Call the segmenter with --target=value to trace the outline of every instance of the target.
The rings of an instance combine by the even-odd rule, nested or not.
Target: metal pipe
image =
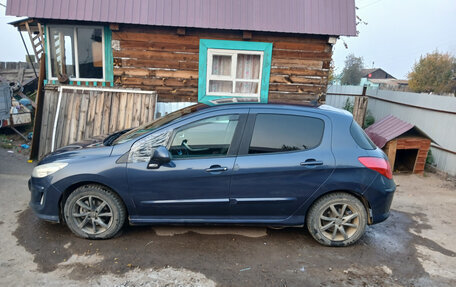
[[[58,100],[55,117],[53,128],[52,137],[51,148],[51,152],[53,152],[55,147],[55,141],[56,129],[58,121],[59,113],[61,103],[61,99],[63,92],[63,88],[62,90],[60,86],[59,88],[59,95]]]
[[[36,77],[37,79],[38,77],[38,75],[35,69],[34,64],[31,57],[27,47],[24,39],[22,34],[20,30],[18,28],[18,31],[20,35],[25,48],[31,65],[32,65],[33,70]]]

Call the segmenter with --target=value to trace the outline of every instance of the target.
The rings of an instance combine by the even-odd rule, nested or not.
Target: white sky
[[[367,25],[359,24],[358,29],[360,33],[358,37],[345,37],[341,38],[349,45],[347,50],[340,39],[336,44],[333,57],[336,67],[337,74],[342,70],[346,55],[350,53],[363,57],[365,65],[369,68],[373,66],[382,68],[397,78],[405,78],[415,62],[422,55],[432,52],[437,49],[442,52],[448,52],[456,56],[456,0],[356,0],[356,4],[359,8],[357,14]],[[5,8],[0,5],[0,61],[25,61],[25,50],[19,35],[15,28],[6,23],[16,20],[15,17],[5,16]],[[6,4],[6,0],[0,0],[1,4]],[[29,38],[24,34],[26,42]]]
[[[345,57],[350,53],[363,57],[366,68],[380,67],[397,78],[405,79],[415,63],[420,57],[437,49],[441,52],[448,52],[456,57],[456,0],[356,0],[357,14],[368,25],[358,24],[359,37],[341,37],[349,45],[347,50],[340,39],[336,44],[333,57],[338,74],[344,66]]]

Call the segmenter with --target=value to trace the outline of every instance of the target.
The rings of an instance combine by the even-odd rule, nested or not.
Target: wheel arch
[[[307,221],[309,211],[310,211],[312,205],[321,198],[329,194],[336,193],[346,193],[353,196],[362,202],[362,203],[366,210],[367,215],[368,223],[370,226],[373,222],[373,221],[370,204],[366,197],[359,193],[348,189],[338,189],[334,190],[328,191],[319,195],[318,197],[314,198],[312,202],[307,209],[305,217]]]
[[[63,193],[62,191],[62,193],[59,200],[59,216],[60,222],[65,223],[64,210],[64,206],[66,202],[66,201],[72,192],[76,190],[77,188],[88,185],[94,185],[99,186],[106,189],[110,191],[120,198],[121,201],[125,209],[126,214],[126,218],[128,218],[129,212],[128,207],[120,193],[111,187],[105,184],[99,182],[93,181],[82,181],[73,184],[67,187]]]

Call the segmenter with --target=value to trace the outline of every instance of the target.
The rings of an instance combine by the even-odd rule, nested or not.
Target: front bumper
[[[31,193],[30,206],[38,218],[48,221],[57,223],[60,222],[59,213],[59,199],[61,194],[54,186],[50,184],[48,178],[35,178],[31,177],[28,182],[28,186]]]

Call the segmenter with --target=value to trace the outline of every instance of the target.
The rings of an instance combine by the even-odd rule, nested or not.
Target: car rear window
[[[324,130],[324,121],[320,119],[311,117],[289,115],[269,114],[257,114],[255,124],[248,154],[283,152],[303,150],[311,149],[316,147],[320,144]]]
[[[350,128],[350,132],[353,138],[358,145],[362,148],[367,150],[371,150],[376,149],[376,146],[366,134],[362,128],[353,120]]]

